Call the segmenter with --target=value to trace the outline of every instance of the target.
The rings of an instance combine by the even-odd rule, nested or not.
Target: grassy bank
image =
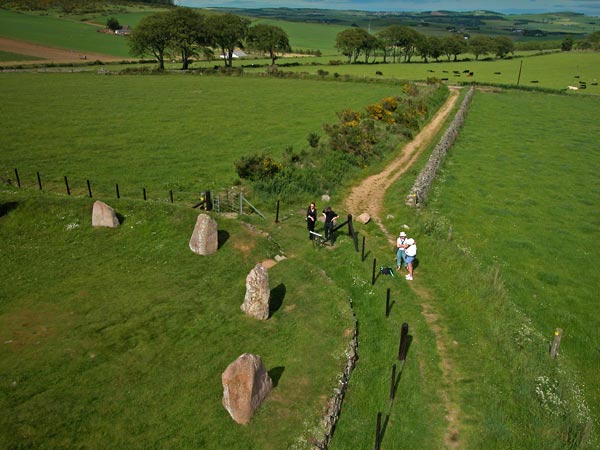
[[[123,197],[141,198],[142,187],[146,187],[150,197],[168,199],[170,189],[194,202],[198,191],[228,187],[238,179],[233,163],[243,155],[265,153],[280,159],[288,146],[298,151],[308,147],[307,137],[311,132],[323,136],[322,125],[337,120],[335,113],[346,108],[361,110],[367,105],[399,92],[401,86],[391,84],[325,83],[314,81],[173,75],[163,76],[104,76],[93,74],[2,74],[3,91],[0,115],[5,125],[0,163],[0,173],[14,177],[13,170],[17,168],[24,186],[37,187],[36,172],[40,171],[45,188],[65,193],[63,176],[67,175],[74,193],[87,193],[86,180],[90,180],[97,195],[114,195],[117,182]]]
[[[4,412],[0,425],[0,443],[3,448],[41,447],[132,448],[286,448],[298,441],[317,437],[324,401],[331,393],[345,360],[345,353],[353,323],[347,295],[326,278],[313,261],[290,257],[269,270],[273,301],[270,320],[263,322],[246,317],[239,309],[245,295],[244,277],[255,263],[282,253],[277,244],[235,220],[218,217],[220,250],[207,258],[193,254],[187,246],[197,212],[188,208],[131,201],[110,202],[125,219],[117,230],[91,228],[91,200],[63,198],[53,195],[9,190],[1,191],[0,244],[3,257],[3,286],[0,296],[0,407]],[[247,428],[234,423],[221,405],[221,372],[244,351],[261,355],[276,387]]]
[[[594,118],[598,112],[597,102],[587,99],[512,92],[479,93],[475,97],[464,128],[437,180],[427,208],[417,213],[418,225],[416,232],[423,263],[419,269],[426,285],[435,291],[435,304],[455,342],[453,358],[458,364],[455,376],[465,414],[463,428],[469,448],[573,448],[586,441],[593,447],[597,439],[593,431],[598,419],[598,359],[590,357],[598,346],[595,330],[598,326],[594,313],[594,287],[599,283],[595,274],[597,229],[597,182],[594,170],[598,156],[594,142]],[[413,214],[390,199],[404,197],[408,191],[406,182],[401,182],[390,195],[389,208],[401,217]],[[559,360],[550,360],[548,350],[556,326],[565,329]],[[447,241],[451,226],[453,241]]]

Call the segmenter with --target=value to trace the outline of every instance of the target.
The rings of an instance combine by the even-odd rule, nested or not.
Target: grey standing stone
[[[216,221],[206,214],[200,214],[197,219],[193,233],[189,242],[190,249],[195,253],[201,255],[210,255],[215,253],[218,248],[218,233]]]
[[[102,227],[117,228],[120,224],[120,223],[113,208],[101,201],[95,201],[93,205],[92,218],[92,227]]]
[[[250,316],[262,320],[266,320],[269,316],[269,302],[270,292],[268,271],[261,263],[257,263],[253,269],[249,273],[246,278],[246,292],[243,304],[240,309]]]
[[[260,356],[247,353],[243,354],[230,364],[222,374],[223,395],[222,404],[229,413],[235,422],[242,424],[247,424],[250,420],[256,410],[267,396],[272,388],[272,382],[263,364]]]

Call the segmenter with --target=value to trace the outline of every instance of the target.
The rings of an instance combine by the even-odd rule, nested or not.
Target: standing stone
[[[95,201],[93,205],[92,218],[92,227],[102,227],[117,228],[120,224],[120,223],[113,208],[109,206],[103,202],[99,201]]]
[[[249,273],[246,278],[246,292],[243,304],[240,309],[250,316],[262,320],[266,320],[269,316],[269,302],[270,292],[268,271],[261,263],[257,263],[253,269]]]
[[[218,248],[218,233],[216,221],[206,214],[200,214],[197,219],[195,227],[189,243],[190,249],[195,253],[201,255],[210,255],[216,252]]]
[[[245,353],[232,362],[222,374],[223,395],[222,404],[229,413],[235,422],[242,424],[248,424],[254,413],[272,389],[272,382],[260,357],[261,356]]]

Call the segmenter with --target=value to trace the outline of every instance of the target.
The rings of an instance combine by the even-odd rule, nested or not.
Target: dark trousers
[[[311,240],[315,237],[310,233],[313,232],[314,232],[315,226],[315,222],[310,220],[307,223],[307,228],[309,232],[309,239],[311,239]]]
[[[334,223],[332,222],[328,222],[330,223],[325,223],[325,240],[331,240],[332,244],[333,242],[333,235]]]

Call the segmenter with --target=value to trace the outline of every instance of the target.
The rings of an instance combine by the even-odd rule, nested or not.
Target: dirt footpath
[[[81,62],[85,60],[93,61],[98,60],[105,62],[114,61],[122,61],[124,58],[101,54],[93,53],[87,53],[60,48],[46,46],[29,42],[0,37],[0,50],[2,51],[42,58],[41,60],[23,61],[1,61],[0,65],[5,66],[32,64],[57,63],[64,63]]]
[[[388,188],[404,173],[408,170],[439,131],[453,108],[458,98],[459,91],[451,88],[449,98],[432,119],[417,135],[413,140],[405,145],[399,156],[380,173],[370,176],[352,189],[346,200],[347,211],[354,216],[367,212],[384,232],[392,244],[395,245],[395,238],[385,228],[380,218],[383,207],[384,196]]]
[[[449,98],[432,119],[417,135],[413,140],[405,145],[397,158],[393,161],[381,172],[367,178],[352,189],[346,200],[347,211],[355,216],[367,212],[384,233],[390,244],[390,248],[395,248],[396,240],[396,235],[391,233],[386,229],[381,220],[384,199],[387,189],[404,173],[408,170],[441,129],[457,101],[459,96],[459,89],[451,89]],[[456,391],[456,375],[454,366],[450,356],[449,342],[453,342],[435,306],[436,300],[427,288],[418,281],[410,282],[410,287],[417,296],[421,307],[421,312],[427,324],[434,334],[444,382],[444,387],[441,391],[443,406],[445,410],[446,426],[444,433],[445,448],[453,450],[461,447],[460,433],[461,421],[461,412]]]

